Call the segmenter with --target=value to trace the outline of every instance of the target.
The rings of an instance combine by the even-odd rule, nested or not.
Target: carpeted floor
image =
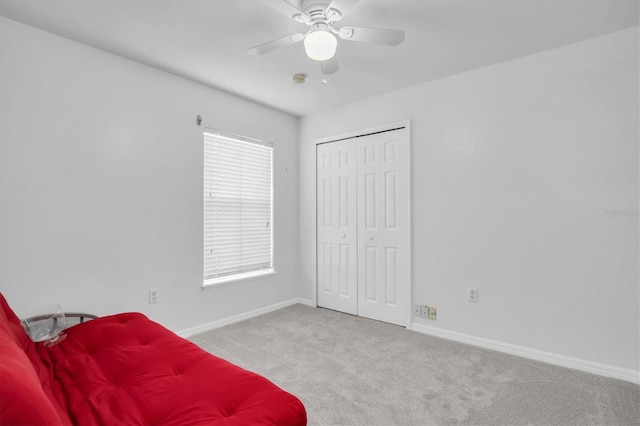
[[[265,376],[279,386],[299,397],[306,406],[310,425],[552,425],[640,425],[640,387],[633,384],[567,369],[425,335],[387,324],[323,309],[295,305],[284,309],[192,337],[192,341],[211,353]]]

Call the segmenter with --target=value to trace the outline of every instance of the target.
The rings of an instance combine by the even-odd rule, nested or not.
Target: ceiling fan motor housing
[[[301,23],[308,25],[312,30],[323,29],[330,29],[335,22],[339,21],[342,17],[342,13],[338,10],[334,8],[328,8],[327,10],[328,5],[324,3],[319,3],[313,0],[314,2],[307,5],[302,9],[304,13],[293,16],[293,19]]]

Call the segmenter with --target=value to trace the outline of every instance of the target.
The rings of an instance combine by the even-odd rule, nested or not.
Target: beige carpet
[[[640,389],[637,385],[571,370],[425,335],[391,325],[328,310],[296,305],[262,316],[195,336],[190,339],[209,352],[263,375],[281,387],[299,397],[306,406],[310,425],[436,425],[453,424],[522,425],[640,425]]]

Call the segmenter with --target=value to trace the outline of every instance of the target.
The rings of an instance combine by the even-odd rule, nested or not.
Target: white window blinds
[[[214,133],[204,132],[204,283],[209,284],[271,271],[273,267],[272,258],[272,145],[264,142],[251,140]]]

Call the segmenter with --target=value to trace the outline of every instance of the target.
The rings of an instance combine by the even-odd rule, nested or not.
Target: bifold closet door
[[[357,155],[358,263],[358,315],[369,318],[400,325],[406,325],[408,314],[408,293],[410,289],[410,239],[409,235],[410,215],[409,191],[410,187],[408,129],[400,129],[392,131],[378,133],[357,139]]]
[[[317,146],[317,293],[317,305],[355,315],[357,315],[357,258],[356,169],[356,145],[351,140],[322,144]]]
[[[317,305],[323,307],[404,326],[409,315],[408,296],[410,289],[409,229],[410,221],[409,182],[409,148],[408,129],[399,129],[317,145]]]

